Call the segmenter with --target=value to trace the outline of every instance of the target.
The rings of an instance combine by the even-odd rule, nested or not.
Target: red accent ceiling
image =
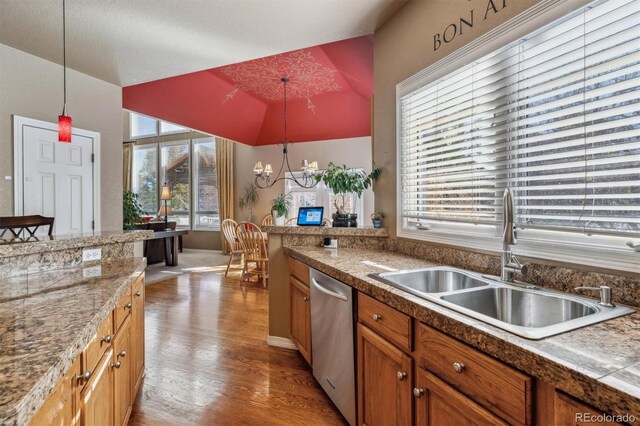
[[[279,80],[285,76],[289,77],[287,92],[288,139],[298,142],[366,136],[371,136],[371,121],[370,104],[373,91],[373,36],[369,35],[303,49],[226,66],[130,86],[123,88],[123,108],[250,145],[265,145],[280,143],[283,137],[283,83]]]

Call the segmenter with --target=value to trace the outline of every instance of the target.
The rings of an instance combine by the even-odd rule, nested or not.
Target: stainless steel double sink
[[[634,312],[633,310],[623,306],[605,307],[589,299],[534,287],[521,287],[500,281],[498,277],[491,277],[452,267],[433,267],[422,269],[377,273],[369,276],[382,282],[443,306],[525,338],[537,340]]]

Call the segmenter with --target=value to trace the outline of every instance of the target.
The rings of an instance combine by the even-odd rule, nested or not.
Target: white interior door
[[[80,135],[74,128],[71,143],[59,143],[56,124],[23,119],[21,125],[13,127],[20,133],[16,136],[16,209],[16,215],[29,215],[36,214],[55,217],[54,234],[59,235],[92,232],[94,223],[94,159],[95,140],[90,131]]]

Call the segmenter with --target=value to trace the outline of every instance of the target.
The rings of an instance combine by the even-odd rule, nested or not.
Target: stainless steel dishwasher
[[[314,269],[310,269],[310,280],[312,343],[313,372],[314,376],[342,414],[351,425],[356,425],[354,349],[352,302],[352,288]]]

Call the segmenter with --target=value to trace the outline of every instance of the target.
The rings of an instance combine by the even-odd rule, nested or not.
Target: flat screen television
[[[298,226],[322,226],[324,207],[300,207],[298,212],[297,223]]]

